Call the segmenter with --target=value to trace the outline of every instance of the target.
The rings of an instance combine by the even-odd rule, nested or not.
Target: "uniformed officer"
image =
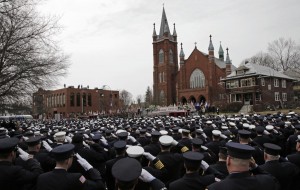
[[[17,190],[21,189],[30,184],[34,183],[38,176],[43,172],[38,161],[34,159],[32,155],[30,155],[19,148],[17,149],[17,146],[19,139],[15,138],[5,138],[0,140],[0,188],[4,190]],[[26,166],[27,170],[20,166],[12,165],[16,157],[16,151],[19,150],[19,156],[26,162]]]
[[[229,174],[227,168],[226,164],[227,154],[228,156],[227,152],[227,148],[225,147],[220,147],[219,155],[218,153],[219,158],[218,162],[212,165],[210,165],[210,168],[212,168],[223,174],[224,178],[225,177]]]
[[[115,178],[116,180],[116,186],[118,190],[133,190],[137,184],[139,179],[143,180],[142,181],[150,184],[153,190],[161,190],[165,189],[165,185],[158,179],[157,179],[150,174],[150,173],[143,169],[142,168],[141,164],[135,159],[131,158],[122,158],[115,163],[112,168],[112,174]]]
[[[293,186],[293,181],[296,180],[299,173],[299,169],[293,164],[289,162],[279,162],[281,147],[277,145],[269,143],[265,143],[264,146],[264,158],[266,162],[266,163],[260,166],[259,167],[276,177],[280,184],[282,190],[287,190],[294,189]]]
[[[183,190],[181,189],[188,190],[193,190],[195,189],[204,190],[206,186],[207,186],[215,182],[215,178],[213,175],[201,176],[199,174],[199,170],[201,165],[201,161],[202,161],[204,157],[202,153],[189,151],[183,154],[184,160],[184,166],[186,170],[186,174],[181,178],[175,181],[171,182],[169,186],[169,190]]]
[[[126,144],[126,142],[124,141],[117,141],[113,144],[116,155],[116,157],[112,159],[107,161],[106,164],[106,172],[105,177],[106,185],[108,190],[114,190],[115,188],[115,179],[112,174],[112,168],[115,163],[119,160],[123,158],[125,158]]]
[[[79,190],[94,189],[105,190],[104,185],[101,180],[101,176],[99,172],[95,169],[84,159],[78,154],[76,154],[77,160],[87,173],[90,179],[86,179],[81,173],[68,173],[67,171],[71,166],[73,161],[74,151],[75,146],[72,144],[63,144],[65,145],[60,145],[56,147],[51,151],[56,161],[56,166],[54,170],[43,174],[38,177],[37,186],[37,190]]]
[[[235,190],[254,190],[258,189],[271,190],[278,190],[280,186],[279,185],[275,178],[270,175],[266,174],[260,174],[252,176],[251,172],[249,171],[251,163],[252,168],[254,164],[250,162],[251,157],[254,150],[254,148],[248,145],[231,142],[227,142],[226,146],[228,150],[228,154],[226,162],[229,174],[223,181],[213,183],[207,188],[210,190],[234,189]],[[260,168],[256,168],[257,171]]]

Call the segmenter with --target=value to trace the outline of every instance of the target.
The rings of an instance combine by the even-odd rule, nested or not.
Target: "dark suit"
[[[225,189],[236,190],[256,190],[260,189],[267,190],[279,190],[279,185],[276,180],[271,176],[266,174],[264,175],[259,175],[251,176],[251,172],[243,172],[239,173],[233,173],[228,175],[223,181],[217,182],[214,183],[209,186],[208,185],[208,190],[221,190]]]
[[[166,173],[167,173],[163,179],[161,179],[166,185],[167,187],[169,183],[180,178],[180,172],[183,167],[183,158],[181,154],[168,152],[162,152],[158,154],[157,157],[164,165],[167,171]]]
[[[226,164],[226,161],[218,161],[217,163],[209,166],[209,167],[214,169],[223,174],[225,177],[228,176],[229,173],[228,172]]]
[[[214,182],[215,182],[215,178],[213,175],[201,176],[197,173],[199,172],[194,172],[196,173],[192,173],[186,174],[181,178],[177,180],[172,182],[169,186],[169,190],[196,190],[194,189],[200,190],[204,190],[205,188],[206,187]]]
[[[105,179],[107,187],[108,190],[114,190],[115,188],[115,178],[113,176],[111,171],[114,164],[119,160],[125,157],[126,156],[121,156],[117,157],[113,159],[107,161],[105,165],[106,167]]]
[[[295,153],[287,156],[288,160],[292,163],[298,166],[299,171],[300,169],[300,152],[299,151]]]
[[[19,166],[12,165],[12,163],[7,161],[0,161],[0,189],[3,190],[19,190],[23,188],[24,186],[35,183],[38,176],[40,174],[43,172],[41,168],[39,162],[34,159],[29,159],[26,163],[27,167],[31,170],[27,170]]]
[[[149,152],[150,153],[154,156],[156,156],[160,153],[161,149],[160,148],[160,144],[158,142],[156,143],[151,142],[151,143],[145,146],[144,148],[145,152]]]
[[[289,162],[281,162],[281,163],[277,160],[273,160],[275,161],[269,161],[259,167],[261,168],[275,177],[276,177],[280,184],[282,190],[287,190],[292,189],[292,184],[299,172],[299,169],[293,164]]]
[[[89,173],[92,180],[85,179],[82,174],[78,173],[68,173],[66,170],[62,169],[54,169],[53,171],[49,172],[43,174],[38,177],[37,186],[37,190],[87,190],[92,189],[103,190],[105,189],[103,183],[102,183],[100,174],[97,170],[93,169],[91,169],[87,172]]]

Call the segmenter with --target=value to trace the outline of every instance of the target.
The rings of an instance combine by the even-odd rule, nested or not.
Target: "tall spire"
[[[183,51],[182,44],[181,42],[181,48],[179,56],[180,58],[180,64],[184,64],[184,59],[185,55]]]
[[[161,20],[161,24],[160,29],[159,38],[162,38],[164,35],[166,33],[168,37],[172,35],[171,34],[170,32],[168,23],[164,7],[163,8],[162,16]]]
[[[174,37],[177,37],[177,33],[175,27],[175,23],[172,25],[174,25],[173,34]]]
[[[220,58],[223,62],[224,60],[224,52],[221,44],[221,40],[220,43],[220,45],[218,53],[219,55],[219,60]]]
[[[227,47],[226,51],[227,51],[226,59],[225,63],[227,64],[231,64],[231,62],[228,51],[229,49]]]
[[[181,44],[181,48],[179,56],[184,58],[185,55],[183,51],[182,42]]]
[[[152,37],[156,37],[157,36],[155,27],[155,23],[152,25],[154,26],[153,30],[153,34]]]
[[[210,41],[208,49],[210,51],[214,51],[214,47],[212,43],[212,39],[211,41],[212,36],[210,34],[209,38],[210,36]]]

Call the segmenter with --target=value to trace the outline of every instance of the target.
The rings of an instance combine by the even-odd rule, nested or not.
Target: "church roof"
[[[269,67],[264,66],[256,64],[250,63],[245,64],[247,65],[243,65],[238,68],[225,78],[228,79],[233,78],[237,78],[241,76],[251,76],[258,75],[275,77],[289,79],[293,80],[293,78],[286,75],[281,72],[279,72]],[[244,74],[242,75],[237,75],[237,72],[234,72],[237,70],[244,70]]]

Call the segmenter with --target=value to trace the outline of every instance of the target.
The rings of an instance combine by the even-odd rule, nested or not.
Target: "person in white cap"
[[[167,187],[170,182],[180,178],[180,167],[179,167],[183,162],[183,158],[181,153],[174,153],[170,152],[171,147],[173,146],[177,146],[180,150],[182,153],[188,151],[188,148],[180,144],[170,136],[166,135],[159,137],[159,141],[161,146],[161,151],[157,156],[157,157],[164,165],[167,171],[167,173],[163,179],[161,179],[166,185]]]
[[[222,140],[220,136],[221,135],[221,131],[217,130],[213,130],[212,133],[212,141],[206,144],[206,147],[210,149],[215,155],[218,155],[219,151],[219,147],[221,147],[225,146],[225,141]]]

